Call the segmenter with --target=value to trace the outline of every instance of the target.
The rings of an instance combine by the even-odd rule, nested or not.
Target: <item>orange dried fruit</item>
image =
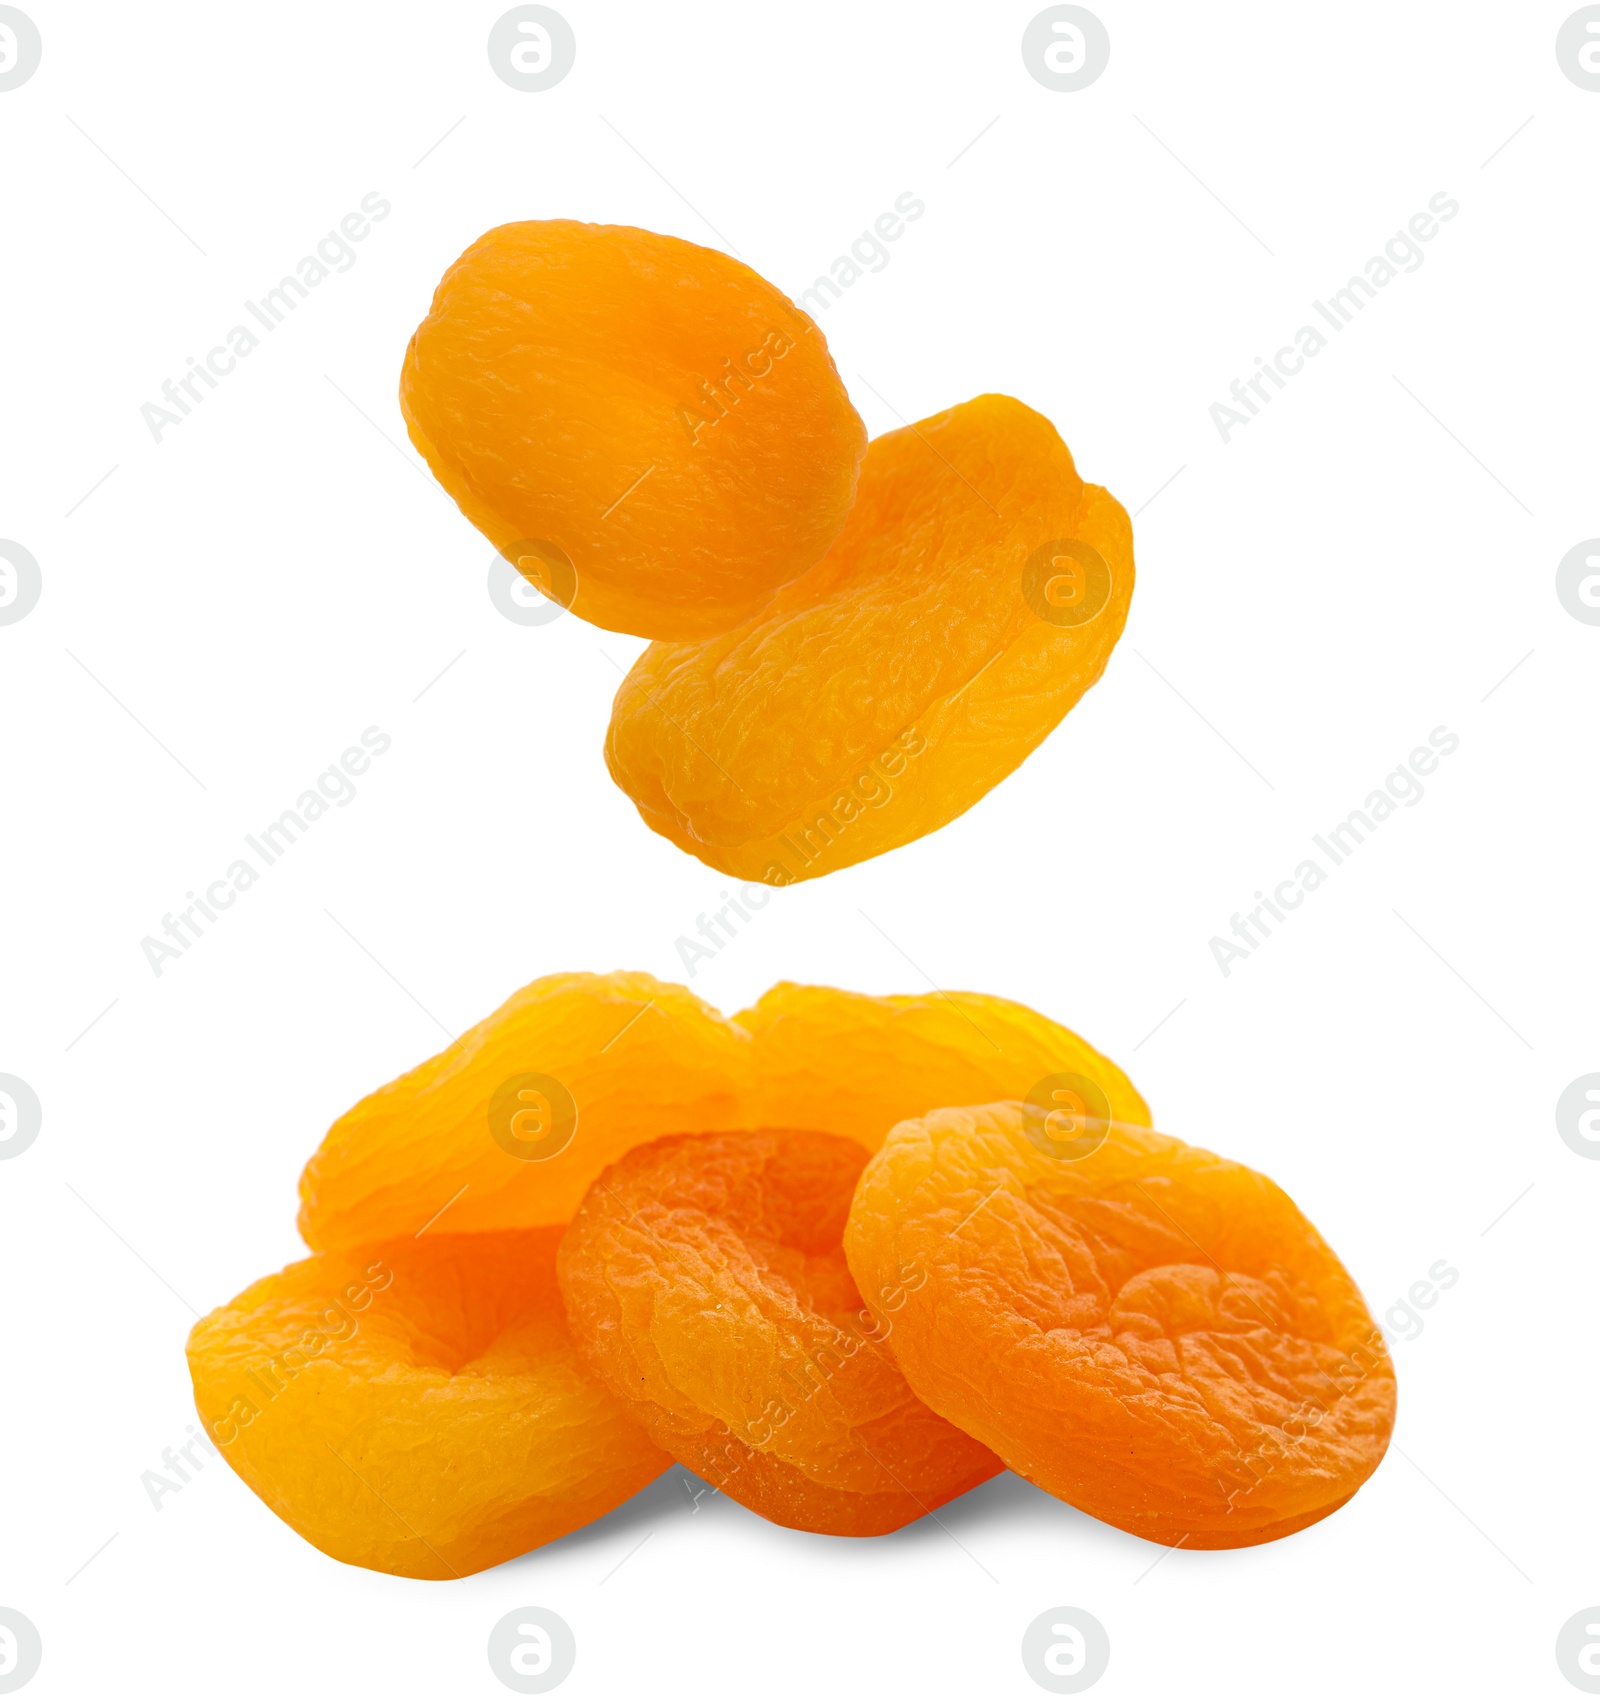
[[[533,1226],[568,1221],[598,1173],[634,1146],[673,1133],[794,1125],[844,1135],[873,1150],[896,1121],[945,1105],[1026,1096],[1044,1082],[1079,1095],[1088,1114],[1147,1121],[1144,1103],[1119,1069],[1065,1027],[1008,1000],[967,993],[879,997],[781,983],[750,1009],[728,1019],[681,987],[639,973],[554,975],[536,980],[438,1055],[362,1100],[335,1123],[301,1176],[300,1232],[318,1250],[405,1238],[434,1222],[452,1233]]]
[[[447,1208],[442,1226],[452,1233],[562,1223],[569,1218],[597,1173],[633,1145],[677,1130],[744,1126],[750,1048],[747,1034],[683,988],[637,973],[551,975],[534,981],[436,1056],[362,1100],[335,1123],[301,1176],[300,1232],[318,1250],[414,1235]]]
[[[999,1471],[994,1455],[929,1410],[912,1394],[850,1278],[840,1239],[866,1150],[851,1140],[812,1131],[763,1130],[671,1137],[634,1150],[600,1175],[565,1233],[557,1266],[570,1322],[585,1366],[674,1457],[739,1502],[780,1524],[819,1533],[869,1536],[897,1529]]]
[[[467,518],[548,595],[597,625],[646,636],[683,638],[727,630],[820,559],[846,519],[867,439],[816,325],[777,290],[740,261],[685,241],[628,227],[550,220],[505,224],[480,237],[446,272],[405,356],[399,397],[411,440]]]
[[[1150,1110],[1121,1069],[1075,1033],[1020,1003],[992,995],[958,991],[879,996],[781,981],[733,1019],[752,1036],[754,1064],[752,1125],[809,1127],[844,1135],[875,1151],[896,1123],[936,1108],[1036,1096],[1050,1107],[1070,1100],[1083,1114],[1145,1124]]]
[[[597,1518],[632,1496],[671,1463],[618,1404],[578,1367],[553,1269],[559,1229],[444,1236],[314,1256],[260,1281],[195,1325],[187,1349],[197,1408],[224,1458],[277,1515],[326,1554],[348,1563],[417,1579],[461,1576],[500,1563]]]
[[[652,643],[618,690],[606,744],[609,771],[652,828],[704,862],[735,877],[782,885],[848,866],[932,832],[966,810],[1023,761],[1100,676],[1125,622],[1134,579],[1131,525],[1109,493],[1080,479],[1068,449],[1048,420],[1009,396],[985,395],[870,443],[850,517],[826,556],[735,629],[695,641]]]
[[[1256,1544],[1307,1527],[1348,1501],[1381,1460],[1395,1420],[1394,1369],[1357,1287],[1321,1236],[1276,1184],[1250,1169],[1151,1131],[1015,1103],[943,1110],[899,1125],[864,1169],[844,1238],[850,1268],[868,1305],[892,1331],[889,1342],[910,1386],[930,1407],[993,1449],[1010,1468],[1091,1515],[1159,1543],[1211,1549]]]

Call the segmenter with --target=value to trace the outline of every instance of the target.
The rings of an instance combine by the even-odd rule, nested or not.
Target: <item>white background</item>
[[[27,6],[45,42],[39,74],[0,99],[4,248],[0,527],[41,563],[39,606],[0,633],[4,805],[0,1065],[38,1092],[44,1131],[0,1176],[6,1482],[0,1596],[44,1635],[36,1694],[498,1694],[485,1639],[515,1606],[556,1609],[579,1638],[569,1693],[1035,1694],[1018,1647],[1037,1613],[1074,1604],[1108,1628],[1108,1695],[1563,1694],[1555,1632],[1594,1599],[1595,1219],[1600,1173],[1556,1137],[1557,1095],[1600,1064],[1594,889],[1598,629],[1568,615],[1553,588],[1559,557],[1598,532],[1595,176],[1600,100],[1560,75],[1554,36],[1571,5],[1096,5],[1113,43],[1108,72],[1083,93],[1051,93],[1027,75],[1018,46],[1036,5],[561,5],[578,39],[576,70],[549,93],[518,94],[491,74],[484,42],[503,5]],[[884,992],[966,987],[1022,999],[1079,1030],[1130,1069],[1164,1129],[1267,1170],[1327,1233],[1380,1315],[1443,1258],[1460,1278],[1395,1346],[1401,1415],[1389,1459],[1346,1510],[1278,1546],[1165,1556],[1004,1476],[899,1535],[860,1544],[779,1530],[719,1498],[691,1507],[678,1469],[604,1522],[497,1571],[442,1585],[341,1568],[291,1533],[218,1463],[154,1510],[140,1478],[195,1422],[182,1348],[194,1317],[295,1255],[295,1177],[333,1117],[544,972],[629,966],[684,979],[674,943],[728,884],[645,829],[600,760],[611,693],[640,645],[567,619],[524,629],[488,601],[489,554],[406,445],[394,395],[403,348],[444,266],[490,225],[546,215],[636,224],[730,249],[795,295],[909,189],[928,211],[820,321],[873,433],[990,389],[1014,393],[1055,420],[1085,473],[1138,511],[1133,614],[1104,680],[1025,767],[952,827],[890,856],[783,893],[691,985],[730,1012],[782,977]],[[374,723],[394,745],[337,808],[158,980],[139,944]],[[394,207],[336,276],[157,445],[139,412],[372,190]],[[1461,748],[1266,944],[1224,978],[1207,945],[1442,724]],[[1461,213],[1260,416],[1225,445],[1207,413],[1441,190]]]

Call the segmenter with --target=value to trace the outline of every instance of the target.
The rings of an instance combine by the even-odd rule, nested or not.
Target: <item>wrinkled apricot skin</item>
[[[1019,765],[1098,679],[1125,624],[1134,579],[1131,522],[1108,492],[1080,480],[1069,451],[1047,419],[1007,396],[985,395],[870,443],[850,517],[827,555],[737,628],[693,642],[654,642],[618,690],[606,744],[609,771],[653,829],[724,874],[779,885],[824,874],[907,843],[958,817]]]
[[[728,1495],[777,1523],[818,1533],[874,1536],[902,1526],[999,1471],[999,1460],[914,1398],[848,1274],[840,1238],[866,1150],[852,1141],[823,1133],[784,1130],[673,1137],[634,1150],[598,1178],[563,1238],[557,1268],[572,1330],[585,1366],[634,1416],[657,1444]]]
[[[482,236],[447,271],[405,355],[399,398],[411,440],[467,518],[545,592],[603,628],[652,637],[690,638],[735,626],[822,556],[846,519],[867,439],[815,323],[754,271],[723,254],[642,230],[553,219],[503,225]]]
[[[933,1409],[994,1450],[1013,1470],[1091,1515],[1156,1542],[1199,1548],[1244,1547],[1314,1524],[1348,1500],[1382,1460],[1395,1417],[1395,1379],[1387,1351],[1357,1288],[1321,1236],[1277,1186],[1252,1170],[1149,1130],[1113,1124],[1086,1135],[1017,1102],[939,1111],[896,1127],[863,1172],[844,1238],[850,1268],[870,1308],[890,1286],[905,1294],[889,1342],[911,1388]],[[906,1292],[908,1268],[927,1278]]]
[[[437,1231],[458,1233],[563,1223],[570,1218],[598,1173],[635,1146],[669,1134],[792,1125],[842,1135],[873,1150],[896,1122],[943,1105],[1028,1096],[1042,1078],[1060,1073],[1087,1078],[1096,1113],[1134,1122],[1150,1119],[1143,1101],[1119,1069],[1072,1032],[1017,1003],[972,993],[879,997],[780,983],[751,1008],[729,1019],[681,987],[639,973],[553,975],[535,981],[438,1055],[362,1100],[335,1123],[301,1176],[300,1230],[317,1251],[410,1237],[438,1217]],[[571,1097],[572,1122],[550,1112],[562,1089]],[[514,1115],[530,1139],[505,1139]],[[521,1081],[536,1093],[525,1101],[507,1094]]]
[[[197,1407],[222,1456],[275,1513],[320,1550],[344,1562],[403,1576],[435,1579],[468,1575],[553,1540],[628,1500],[670,1463],[614,1400],[579,1369],[555,1280],[556,1229],[517,1233],[432,1237],[312,1257],[262,1280],[196,1324],[187,1347]]]

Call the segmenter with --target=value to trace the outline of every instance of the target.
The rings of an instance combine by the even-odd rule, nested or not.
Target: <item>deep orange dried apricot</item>
[[[945,1105],[1027,1096],[1045,1079],[1080,1096],[1087,1114],[1148,1121],[1143,1101],[1119,1069],[1069,1030],[1009,1000],[959,992],[885,998],[788,983],[774,987],[753,1008],[729,1019],[681,987],[639,973],[553,975],[535,981],[438,1055],[362,1100],[335,1123],[301,1176],[300,1228],[315,1250],[409,1237],[438,1219],[438,1231],[489,1230],[565,1222],[599,1172],[634,1146],[670,1133],[797,1125],[846,1136],[873,1150],[897,1121]]]
[[[1356,1286],[1321,1236],[1276,1184],[1247,1168],[1157,1133],[1019,1103],[944,1110],[899,1125],[864,1170],[844,1238],[850,1267],[866,1302],[891,1330],[888,1341],[911,1387],[929,1406],[990,1447],[1015,1471],[1092,1515],[1161,1544],[1208,1548],[1250,1545],[1291,1533],[1327,1516],[1353,1495],[1382,1459],[1394,1421],[1396,1384],[1387,1351]]]
[[[578,1528],[625,1501],[668,1466],[669,1458],[577,1364],[555,1278],[557,1229],[445,1236],[311,1257],[259,1282],[196,1324],[187,1347],[198,1411],[225,1459],[274,1512],[322,1551],[345,1562],[419,1579],[459,1576],[494,1565]]]
[[[585,1366],[632,1413],[656,1443],[728,1495],[777,1523],[819,1533],[868,1536],[896,1529],[999,1471],[994,1455],[934,1414],[911,1393],[850,1279],[840,1239],[866,1150],[851,1140],[806,1130],[676,1136],[635,1149],[598,1178],[565,1233],[557,1266],[571,1326]]]
[[[738,260],[685,241],[632,228],[553,220],[504,224],[481,237],[448,270],[406,352],[399,395],[411,440],[467,518],[548,595],[599,626],[651,637],[690,637],[729,629],[819,560],[845,521],[867,439],[816,325],[781,293]]]
[[[725,874],[782,885],[847,866],[930,833],[962,813],[1020,764],[1098,678],[1124,625],[1134,580],[1131,527],[1123,508],[1103,489],[1084,484],[1050,421],[1008,396],[985,395],[870,443],[850,517],[826,556],[737,628],[694,642],[654,642],[618,690],[606,745],[609,771],[653,829]]]

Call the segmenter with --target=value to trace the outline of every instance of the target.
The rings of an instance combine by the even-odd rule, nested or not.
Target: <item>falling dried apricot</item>
[[[625,227],[552,220],[504,224],[481,237],[447,271],[405,355],[400,402],[413,443],[468,519],[549,596],[601,627],[653,637],[690,637],[729,629],[821,558],[846,519],[867,438],[814,322],[740,261],[679,239]]]
[[[1203,1548],[1251,1545],[1303,1529],[1347,1502],[1383,1458],[1395,1415],[1393,1367],[1357,1287],[1321,1236],[1277,1185],[1254,1171],[1152,1131],[1013,1103],[939,1111],[897,1127],[863,1172],[844,1239],[851,1270],[869,1307],[881,1312],[886,1289],[901,1295],[889,1343],[911,1387],[928,1405],[993,1449],[1015,1471],[1087,1513],[1157,1542]]]
[[[198,1411],[225,1459],[276,1514],[329,1556],[372,1569],[418,1578],[460,1576],[500,1563],[599,1517],[637,1492],[671,1462],[617,1404],[578,1367],[553,1269],[559,1230],[441,1236],[312,1257],[262,1280],[196,1324],[187,1347]]]
[[[656,642],[641,656],[618,691],[606,745],[608,768],[648,825],[694,856],[735,877],[781,885],[848,866],[929,833],[958,816],[1020,764],[1099,677],[1123,628],[1133,586],[1132,530],[1124,510],[1104,489],[1084,484],[1050,421],[1008,396],[985,395],[870,443],[850,517],[826,556],[737,628],[695,642]]]
[[[873,1150],[896,1121],[945,1105],[1024,1096],[1059,1073],[1093,1113],[1139,1122],[1149,1119],[1143,1101],[1119,1069],[1069,1030],[1017,1003],[970,993],[873,997],[821,987],[778,985],[749,1010],[728,1019],[681,987],[637,973],[555,975],[536,980],[438,1055],[365,1098],[335,1123],[301,1176],[300,1229],[316,1250],[408,1237],[435,1223],[453,1233],[566,1222],[599,1172],[633,1147],[667,1134],[796,1125],[844,1135]]]
[[[840,1238],[866,1149],[850,1140],[806,1130],[676,1136],[637,1148],[599,1177],[565,1233],[557,1266],[570,1322],[585,1365],[631,1412],[656,1443],[731,1497],[781,1524],[820,1533],[867,1536],[896,1529],[999,1471],[999,1459],[918,1402],[906,1384],[847,1270]]]

